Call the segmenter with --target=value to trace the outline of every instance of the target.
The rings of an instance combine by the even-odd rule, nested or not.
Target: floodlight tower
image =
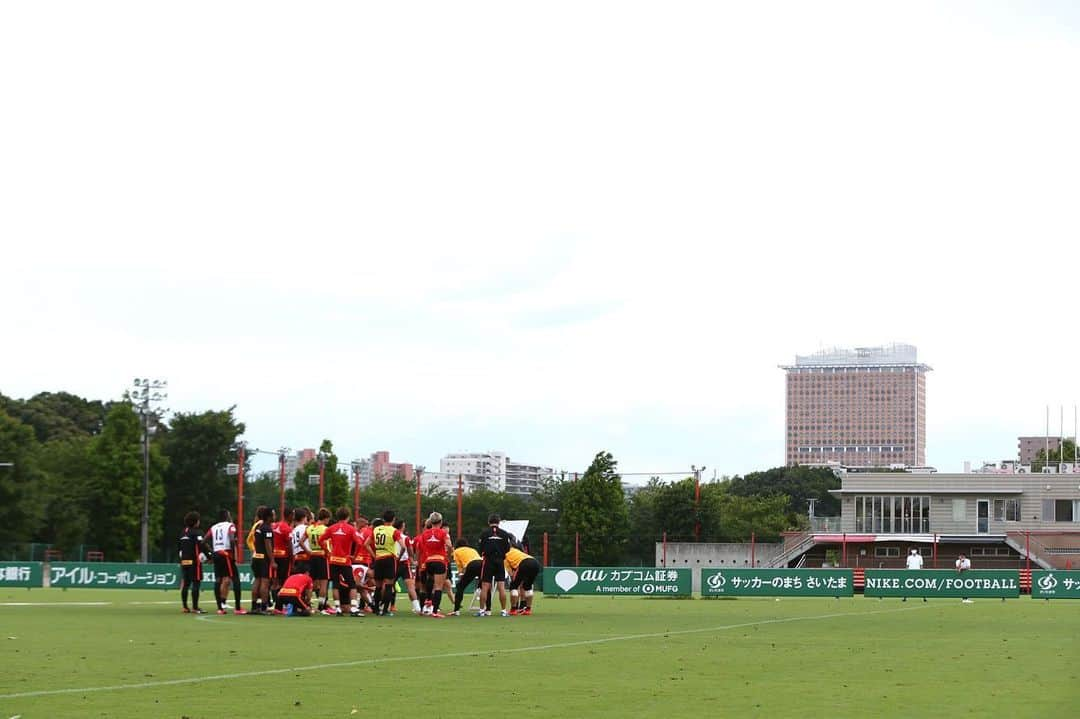
[[[142,436],[144,465],[143,484],[143,505],[141,523],[141,542],[140,561],[146,564],[149,560],[149,501],[150,437],[155,432],[157,424],[169,409],[153,406],[163,402],[168,396],[167,390],[168,384],[166,380],[137,378],[132,382],[131,399],[135,410],[140,416],[143,432]]]

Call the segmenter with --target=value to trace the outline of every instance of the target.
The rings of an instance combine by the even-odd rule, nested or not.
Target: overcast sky
[[[0,10],[0,239],[3,286],[0,392],[19,398],[61,389],[92,398],[119,398],[135,376],[168,378],[173,411],[199,411],[234,406],[255,447],[315,447],[327,436],[344,460],[379,451],[435,469],[446,452],[504,449],[516,460],[581,471],[598,449],[613,451],[625,472],[671,471],[698,464],[728,475],[784,464],[783,364],[822,347],[911,342],[928,365],[928,461],[944,470],[1015,456],[1017,435],[1043,432],[1046,404],[1065,408],[1067,435],[1080,394],[1077,265],[1080,243],[1080,13],[1071,2],[955,3],[550,2],[546,3],[4,2]]]

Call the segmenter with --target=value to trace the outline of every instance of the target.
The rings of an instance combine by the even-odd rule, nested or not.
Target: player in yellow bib
[[[382,523],[373,527],[372,534],[368,541],[368,551],[374,559],[373,566],[376,586],[374,611],[376,615],[394,616],[390,608],[394,603],[395,597],[394,587],[397,577],[397,557],[395,543],[400,541],[404,544],[402,532],[394,527],[395,512],[387,509],[382,516]]]
[[[512,609],[510,615],[532,615],[533,585],[540,570],[539,562],[534,558],[520,549],[520,545],[515,544],[507,553],[504,560],[507,573],[511,578],[510,587]]]
[[[308,565],[308,573],[314,584],[314,593],[320,600],[317,610],[326,610],[328,606],[328,585],[329,573],[328,560],[325,552],[319,542],[320,539],[327,529],[327,525],[332,515],[326,507],[319,509],[316,522],[307,528],[310,557]]]

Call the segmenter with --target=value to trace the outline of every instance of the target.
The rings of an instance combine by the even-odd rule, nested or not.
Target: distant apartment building
[[[1049,437],[1045,436],[1024,436],[1018,437],[1018,460],[1020,465],[1031,466],[1036,459],[1039,452],[1048,449],[1052,452],[1060,449],[1061,441],[1059,437]],[[1070,460],[1070,457],[1066,457],[1064,461]]]
[[[397,476],[411,482],[415,479],[414,467],[412,463],[390,461],[390,451],[378,451],[371,454],[369,458],[359,462],[360,487],[367,487],[374,481],[390,480]]]
[[[296,473],[308,463],[317,459],[317,450],[310,448],[306,448],[298,451],[293,455],[286,457],[285,466],[285,475],[286,489],[295,489],[295,479]]]
[[[787,465],[836,463],[851,467],[887,467],[891,465],[922,466],[926,464],[926,375],[932,368],[917,361],[917,347],[901,344],[877,347],[828,350],[796,357],[795,364],[780,366],[786,373],[785,457]]]
[[[471,479],[467,491],[480,487],[497,492],[503,492],[523,496],[531,496],[538,491],[545,480],[553,476],[554,470],[549,467],[512,462],[503,451],[490,451],[488,452],[462,453],[447,454],[440,462],[440,473],[453,478],[460,474]]]

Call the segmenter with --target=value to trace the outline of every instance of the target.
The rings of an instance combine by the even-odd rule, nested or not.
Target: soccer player
[[[297,508],[293,514],[294,523],[290,536],[292,562],[290,566],[290,574],[307,574],[310,555],[308,540],[308,519],[310,512],[307,508]]]
[[[292,615],[310,616],[311,612],[310,599],[310,594],[313,587],[313,582],[309,575],[297,573],[290,576],[283,584],[279,591],[275,605],[275,614],[285,614],[284,606],[292,605],[293,609]]]
[[[327,523],[332,516],[327,508],[320,508],[314,523],[308,527],[308,543],[309,551],[308,572],[314,583],[314,594],[320,598],[318,610],[327,610],[329,569],[325,551],[318,541],[327,528]]]
[[[218,522],[211,527],[209,532],[215,575],[215,597],[218,607],[217,614],[225,615],[230,584],[234,590],[235,604],[234,613],[242,615],[246,613],[241,604],[241,587],[236,565],[237,537],[237,529],[228,510],[221,510]]]
[[[502,616],[508,616],[506,596],[504,560],[513,540],[513,536],[499,527],[500,516],[492,513],[489,517],[489,526],[481,535],[478,542],[478,549],[483,561],[480,574],[481,592],[481,608],[475,616],[481,617],[491,615],[487,608],[493,583],[498,590]]]
[[[352,598],[361,611],[373,612],[371,592],[375,585],[370,571],[373,562],[366,545],[372,534],[372,529],[365,516],[358,516],[354,522],[360,539],[357,545],[352,566],[355,587]]]
[[[277,591],[285,580],[291,573],[292,556],[291,551],[291,539],[293,510],[286,508],[284,515],[280,520],[272,524],[273,536],[273,553],[275,570],[272,574],[271,589],[271,597],[276,598]]]
[[[251,597],[251,614],[266,614],[269,609],[270,580],[274,570],[273,562],[274,536],[272,527],[275,511],[265,506],[259,506],[256,512],[257,519],[250,534],[252,553],[251,567],[253,578]]]
[[[202,559],[203,553],[210,553],[202,533],[199,529],[200,519],[199,513],[193,511],[186,514],[184,520],[185,528],[178,540],[179,557],[181,569],[181,593],[183,613],[206,614],[199,607],[199,597],[202,578]],[[192,596],[192,608],[188,609],[188,599],[189,589]]]
[[[355,546],[359,541],[359,533],[349,521],[350,511],[344,507],[340,507],[335,514],[337,522],[326,529],[319,541],[329,558],[330,577],[338,593],[338,606],[335,612],[323,612],[344,616],[342,607],[351,607],[349,614],[355,617],[363,617],[358,607],[351,604],[350,592],[355,586],[352,568],[352,559],[355,554]]]
[[[374,570],[376,585],[374,614],[393,617],[393,613],[389,608],[394,604],[397,569],[397,557],[394,544],[402,538],[402,533],[393,526],[395,515],[394,510],[386,510],[382,515],[383,523],[374,527],[372,536],[368,543],[368,550],[374,558]]]
[[[510,548],[505,559],[505,566],[511,575],[510,590],[512,607],[511,614],[526,615],[531,615],[534,582],[540,571],[540,566],[537,560],[525,552],[517,545]]]
[[[410,600],[413,614],[421,614],[420,602],[417,597],[417,587],[410,560],[410,555],[415,558],[416,554],[416,540],[407,534],[405,521],[397,518],[392,525],[402,533],[402,539],[395,543],[395,550],[397,558],[397,579],[403,581]],[[391,611],[395,611],[395,606],[391,605]]]
[[[438,618],[444,617],[440,609],[445,579],[448,567],[448,561],[452,548],[448,533],[443,526],[443,518],[440,512],[432,512],[429,518],[432,527],[425,530],[418,539],[426,580],[425,588],[429,599],[424,602],[423,614]]]
[[[454,592],[454,609],[451,616],[459,616],[465,590],[472,581],[479,578],[482,565],[482,560],[478,552],[470,546],[468,540],[463,537],[457,540],[453,554],[453,560],[458,572],[458,580]]]

